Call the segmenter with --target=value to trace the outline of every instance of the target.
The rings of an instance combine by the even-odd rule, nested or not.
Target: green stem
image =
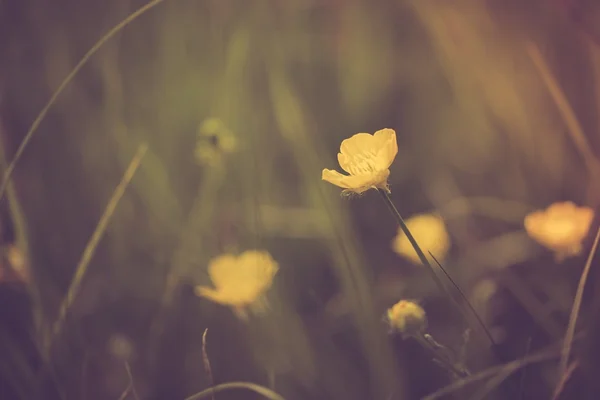
[[[433,267],[421,249],[413,235],[411,233],[401,215],[391,200],[388,190],[383,189],[378,189],[378,191],[391,212],[396,219],[400,227],[416,252],[420,260],[426,267],[435,283],[452,301],[468,323],[469,319],[465,311],[461,305],[451,293],[447,287],[441,280],[435,271]],[[450,278],[440,265],[441,269],[452,282],[467,302],[471,311],[475,316],[478,322],[484,331],[488,340],[489,340],[493,346],[495,343],[491,335],[482,320],[477,314],[460,289]]]
[[[488,339],[492,345],[496,345],[496,344],[490,332],[466,296],[455,281],[451,277],[446,271],[438,260],[430,253],[430,254],[440,269],[445,275],[458,292],[460,296],[465,302],[466,305],[473,315],[484,332]]]
[[[458,367],[450,360],[430,343],[423,335],[416,335],[414,337],[421,346],[433,354],[434,358],[438,361],[450,372],[461,378],[467,377],[468,375],[465,371]]]
[[[412,235],[401,215],[391,200],[387,191],[383,189],[377,189],[384,201],[395,218],[398,224],[408,239],[410,243],[416,252],[422,264],[426,266],[432,278],[436,284],[458,307],[462,310],[448,289],[443,283],[424,254],[413,235]]]
[[[255,392],[270,400],[284,400],[284,398],[275,392],[271,390],[256,384],[248,382],[232,382],[220,384],[204,390],[186,398],[185,400],[199,400],[208,397],[213,394],[221,391],[235,389],[243,389]]]

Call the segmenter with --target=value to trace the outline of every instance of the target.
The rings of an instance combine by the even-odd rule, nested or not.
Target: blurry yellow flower
[[[527,233],[531,238],[555,253],[555,258],[559,262],[570,256],[574,256],[580,254],[582,250],[582,242],[587,235],[594,216],[594,211],[588,207],[578,207],[571,201],[567,202],[554,203],[545,210],[539,210],[531,213],[526,216],[524,222],[524,226]]]
[[[387,311],[387,319],[392,329],[401,333],[405,337],[422,335],[427,327],[427,320],[425,311],[420,305],[415,302],[406,300],[401,300],[389,309]]]
[[[397,154],[398,150],[395,131],[391,129],[383,129],[378,131],[373,135],[366,133],[358,133],[348,139],[343,140],[338,155],[338,161],[342,169],[350,175],[346,175],[334,170],[324,169],[322,173],[322,179],[344,189],[343,193],[353,193],[360,194],[371,188],[379,188],[388,190],[387,180],[390,173],[389,168]]]
[[[227,154],[232,153],[237,149],[237,141],[235,135],[224,125],[222,121],[216,118],[209,118],[202,123],[198,130],[198,139],[195,151],[195,155],[196,159],[200,164],[212,166],[216,165],[222,162],[223,156]]]
[[[426,256],[431,260],[430,252],[434,255],[437,260],[441,262],[445,259],[450,247],[450,238],[443,220],[440,216],[432,214],[420,214],[407,219],[405,223]],[[416,264],[421,264],[419,257],[403,231],[400,228],[392,243],[392,247],[395,252]]]
[[[195,293],[212,301],[232,307],[238,316],[245,317],[245,308],[249,307],[254,311],[261,312],[265,303],[264,294],[272,285],[273,279],[278,270],[278,265],[267,251],[249,250],[237,256],[229,254],[222,255],[211,260],[208,267],[208,272],[215,289],[198,285],[195,289]]]

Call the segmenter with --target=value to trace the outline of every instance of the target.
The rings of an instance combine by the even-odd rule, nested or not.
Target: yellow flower
[[[425,311],[420,305],[415,302],[406,300],[401,300],[389,309],[387,311],[387,319],[392,329],[401,333],[404,337],[415,336],[423,334],[427,327],[427,320]]]
[[[444,260],[450,248],[450,238],[443,220],[440,216],[431,214],[421,214],[412,217],[406,220],[406,224],[425,256],[431,260],[430,251],[440,263]],[[421,264],[419,257],[403,231],[399,229],[398,234],[394,239],[392,243],[392,247],[395,252],[416,264]]]
[[[578,207],[572,202],[566,202],[554,203],[545,210],[538,210],[527,215],[524,220],[524,226],[527,233],[530,237],[542,245],[554,252],[557,262],[563,261],[566,257],[573,256],[580,254],[582,250],[582,243],[587,235],[594,216],[594,211],[588,207]]]
[[[217,165],[222,162],[224,155],[234,152],[237,148],[237,141],[235,135],[224,125],[222,121],[216,118],[209,118],[202,123],[198,130],[198,140],[195,151],[196,160],[201,164],[211,166]]]
[[[249,250],[237,256],[229,254],[222,255],[211,260],[208,267],[208,272],[215,289],[199,285],[195,289],[196,295],[204,297],[214,302],[232,307],[235,313],[242,318],[246,316],[245,308],[250,307],[253,311],[260,312],[264,310],[265,303],[264,295],[271,286],[275,275],[278,270],[278,265],[267,251]]]
[[[388,190],[387,180],[390,173],[389,168],[397,154],[398,150],[395,131],[391,129],[383,129],[378,131],[373,135],[366,133],[359,133],[342,141],[338,155],[338,161],[342,169],[350,175],[346,175],[334,170],[324,169],[322,173],[322,179],[344,189],[343,193],[353,193],[360,194],[371,188],[379,188]]]

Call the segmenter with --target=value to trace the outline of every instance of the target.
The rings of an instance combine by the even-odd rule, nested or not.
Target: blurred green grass
[[[447,378],[419,351],[387,333],[382,319],[385,309],[403,297],[419,298],[430,315],[431,329],[449,346],[459,347],[465,326],[422,271],[393,254],[389,243],[397,231],[381,201],[373,194],[350,200],[340,198],[339,191],[320,181],[320,170],[334,167],[340,141],[354,134],[389,127],[398,131],[399,154],[389,178],[394,200],[404,216],[437,209],[447,218],[453,244],[448,270],[468,294],[485,278],[501,285],[493,300],[482,302],[480,311],[504,338],[501,348],[507,362],[523,356],[523,343],[531,336],[534,350],[561,339],[582,260],[578,259],[557,267],[522,234],[523,214],[563,198],[583,203],[588,193],[588,171],[523,44],[525,40],[538,44],[575,112],[594,154],[598,143],[597,95],[589,82],[598,76],[593,49],[554,7],[537,0],[528,7],[510,4],[487,7],[473,0],[404,2],[218,1],[181,0],[165,2],[132,23],[99,50],[66,89],[39,128],[14,173],[13,216],[33,273],[40,332],[53,322],[82,250],[138,143],[149,142],[148,154],[115,212],[70,313],[67,329],[49,362],[56,364],[59,382],[69,398],[119,398],[105,381],[110,365],[105,343],[115,334],[127,333],[136,350],[130,362],[142,398],[185,397],[210,385],[202,366],[199,336],[209,326],[209,353],[216,382],[248,380],[267,385],[274,375],[276,388],[287,399],[418,398],[447,383]],[[21,3],[20,25],[4,43],[8,57],[2,60],[4,148],[10,159],[25,129],[69,71],[100,36],[140,5],[136,2],[79,3],[65,0],[59,6],[30,1]],[[283,267],[271,296],[272,313],[246,325],[234,319],[229,310],[190,295],[191,286],[207,283],[206,262],[224,252],[267,247]],[[221,171],[202,166],[194,158],[198,127],[211,116],[223,121],[240,142],[238,152],[227,154]],[[553,391],[541,367],[528,373],[530,398]],[[80,369],[88,352],[94,352],[96,372],[82,395]],[[492,364],[472,350],[471,362],[481,369]],[[217,398],[250,398],[251,394],[222,392]],[[497,398],[512,398],[508,388],[502,386]],[[515,18],[511,6],[527,17]],[[119,308],[125,317],[110,317]]]

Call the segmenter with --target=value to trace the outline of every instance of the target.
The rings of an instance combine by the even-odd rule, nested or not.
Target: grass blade
[[[12,160],[6,169],[0,187],[0,201],[3,198],[9,181],[17,163],[21,157],[26,147],[49,110],[54,104],[59,96],[76,75],[89,60],[104,44],[118,33],[126,26],[143,14],[165,0],[152,0],[128,16],[122,21],[110,30],[99,40],[93,45],[56,89],[44,107],[40,112],[30,127],[14,155]]]
[[[600,227],[598,230],[584,268],[581,275],[576,294],[571,312],[567,329],[561,353],[561,358],[559,366],[559,376],[566,374],[568,361],[572,345],[576,324],[581,306],[584,289],[591,268],[591,264],[600,240]]]
[[[127,187],[141,163],[142,159],[149,147],[145,144],[141,144],[110,199],[97,225],[84,250],[76,269],[66,295],[61,304],[58,317],[53,327],[53,337],[59,334],[67,314],[77,295],[83,279],[87,271],[89,264],[115,210]],[[52,341],[51,339],[48,348],[49,348]]]

